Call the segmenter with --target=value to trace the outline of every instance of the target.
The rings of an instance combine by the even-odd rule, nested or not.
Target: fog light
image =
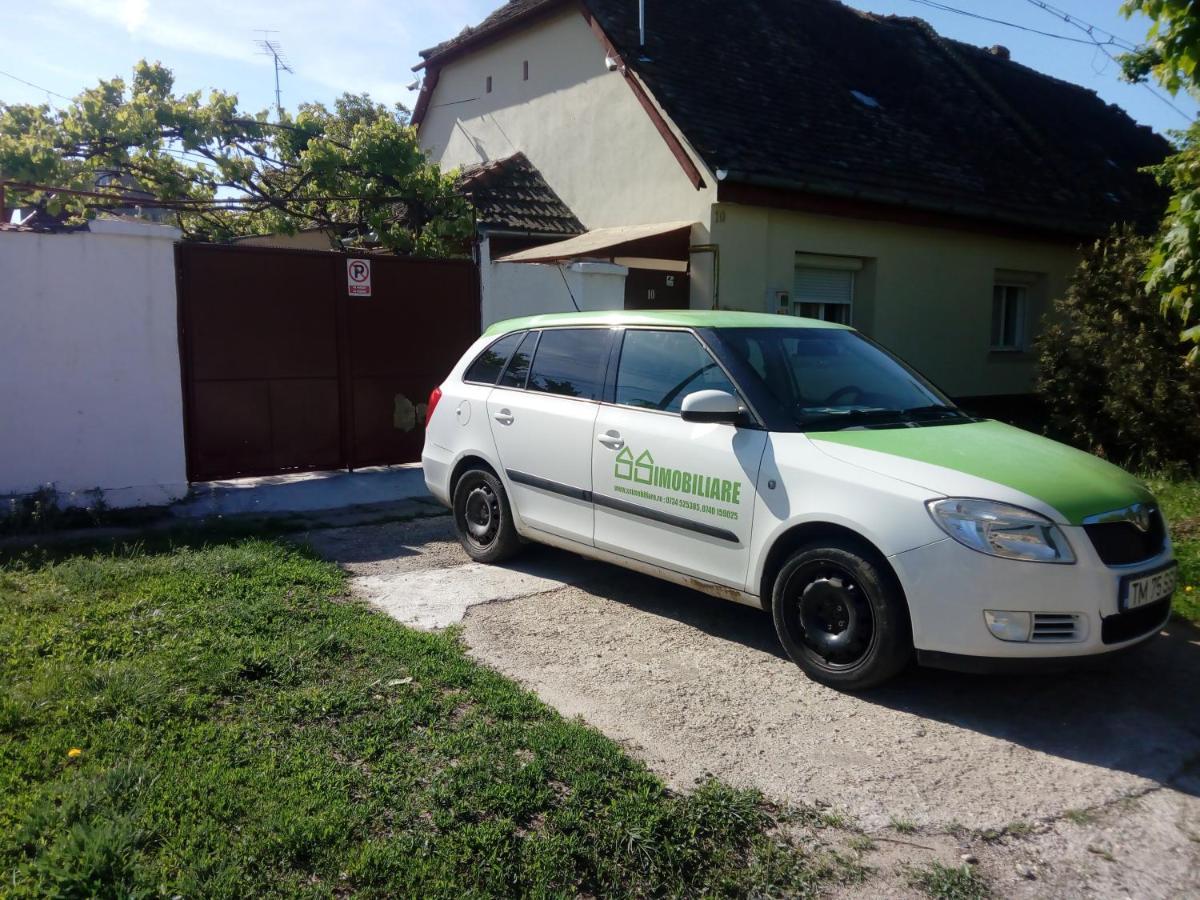
[[[1031,614],[1027,612],[1001,611],[984,610],[984,616],[987,626],[993,635],[1001,640],[1020,642],[1029,641],[1031,622]]]

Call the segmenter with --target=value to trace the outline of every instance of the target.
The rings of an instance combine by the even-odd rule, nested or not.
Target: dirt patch
[[[456,566],[471,562],[454,535],[452,519],[447,515],[369,526],[331,528],[311,531],[298,536],[321,555],[338,562],[354,576],[384,576],[398,573]]]
[[[769,618],[762,613],[629,572],[542,548],[531,548],[529,564],[571,573],[570,586],[517,596],[510,592],[465,611],[464,638],[475,657],[527,685],[566,715],[578,715],[620,741],[679,790],[710,776],[758,789],[776,803],[830,808],[850,826],[822,832],[844,852],[858,854],[874,873],[858,895],[916,896],[907,882],[912,865],[976,865],[1001,897],[1180,896],[1200,894],[1200,719],[1193,692],[1200,673],[1200,632],[1180,622],[1140,651],[1100,664],[1095,671],[1035,678],[979,677],[917,669],[882,689],[857,697],[815,685],[782,655]],[[345,563],[362,581],[466,564],[447,519],[314,533],[309,540],[322,552]],[[463,592],[460,579],[447,578],[447,590]],[[442,579],[423,580],[423,592]]]

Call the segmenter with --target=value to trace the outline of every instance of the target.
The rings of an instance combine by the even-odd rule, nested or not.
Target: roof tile
[[[582,233],[585,228],[522,152],[510,157],[465,169],[460,176],[459,189],[477,208],[479,225],[550,235],[569,235]]]

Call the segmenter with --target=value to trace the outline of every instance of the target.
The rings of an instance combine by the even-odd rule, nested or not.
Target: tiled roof
[[[433,47],[420,51],[420,56],[426,60],[465,48],[479,39],[490,38],[507,28],[517,25],[521,20],[562,4],[563,0],[510,0],[484,19],[479,25],[466,27],[456,36]]]
[[[458,189],[477,207],[479,225],[543,234],[566,235],[583,233],[584,227],[522,152],[513,156],[462,170]]]
[[[583,0],[616,47],[710,169],[726,180],[954,212],[1082,234],[1099,232],[1118,219],[1150,221],[1161,208],[1161,196],[1140,167],[1160,161],[1170,150],[1166,141],[1087,89],[1038,73],[997,53],[943,38],[921,20],[861,13],[833,0],[710,0],[647,4],[647,46],[638,48],[637,0]],[[511,0],[476,27],[423,54],[428,60],[465,50],[557,5],[553,0]]]

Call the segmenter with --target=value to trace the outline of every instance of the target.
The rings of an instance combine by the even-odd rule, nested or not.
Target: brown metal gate
[[[329,252],[179,243],[176,256],[188,474],[192,481],[319,469],[349,468],[418,461],[423,440],[423,408],[429,394],[480,332],[477,271],[470,261],[435,261],[371,255],[371,297],[351,297],[347,289],[347,255]]]

